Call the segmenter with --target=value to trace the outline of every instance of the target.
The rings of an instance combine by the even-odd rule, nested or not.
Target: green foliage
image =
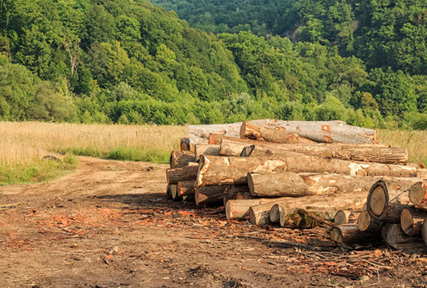
[[[140,149],[134,148],[120,147],[108,153],[104,158],[109,159],[120,160],[137,161],[141,161],[158,163],[162,163],[166,164],[169,163],[170,152],[166,152],[153,148]]]

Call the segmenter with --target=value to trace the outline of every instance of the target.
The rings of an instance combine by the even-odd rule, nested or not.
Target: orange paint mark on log
[[[325,131],[330,131],[330,129],[329,125],[322,125],[322,130]]]
[[[324,135],[325,142],[329,143],[333,141],[332,140],[331,137],[325,136]]]

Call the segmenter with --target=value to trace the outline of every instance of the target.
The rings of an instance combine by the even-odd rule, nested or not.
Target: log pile
[[[281,227],[305,229],[323,225],[331,226],[331,239],[342,244],[368,244],[382,239],[394,248],[408,250],[418,248],[427,242],[427,224],[423,222],[427,214],[427,187],[424,179],[427,174],[425,170],[415,166],[407,166],[407,149],[377,144],[374,130],[351,126],[339,121],[314,122],[273,120],[267,119],[220,125],[205,125],[189,126],[189,137],[181,140],[181,151],[172,151],[170,167],[166,172],[168,184],[166,197],[175,201],[192,200],[200,207],[223,205],[227,219],[244,220],[254,225],[276,225]]]

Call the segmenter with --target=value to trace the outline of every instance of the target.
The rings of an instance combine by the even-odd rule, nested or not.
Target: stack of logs
[[[407,149],[376,144],[375,130],[351,126],[339,121],[313,122],[265,120],[229,124],[189,126],[189,137],[181,140],[181,151],[172,151],[170,159],[170,168],[166,172],[168,184],[166,196],[176,201],[193,201],[199,206],[224,205],[227,219],[246,219],[255,225],[276,224],[288,228],[312,228],[322,223],[333,226],[330,238],[343,244],[364,243],[382,238],[393,247],[400,248],[399,244],[413,242],[403,239],[403,235],[422,241],[420,233],[424,215],[420,212],[427,199],[426,186],[427,170],[420,167],[407,165]],[[412,196],[420,202],[410,207],[408,199]],[[335,217],[339,226],[325,220],[331,220]]]

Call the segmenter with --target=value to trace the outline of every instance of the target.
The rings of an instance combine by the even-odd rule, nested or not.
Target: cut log
[[[272,202],[272,203],[268,203],[251,206],[249,209],[249,222],[254,225],[264,225],[270,223],[270,216],[269,218],[271,208],[278,203]]]
[[[427,210],[427,182],[423,181],[421,182],[415,183],[409,190],[409,196],[410,200],[418,209]]]
[[[224,191],[224,193],[228,199],[250,199],[254,198],[250,193],[247,185],[223,185],[225,186]]]
[[[192,166],[192,167],[197,166],[198,168],[199,164],[198,162],[189,162],[188,164],[187,162],[187,167]]]
[[[401,220],[400,224],[403,232],[407,235],[409,236],[413,236],[420,235],[421,233],[422,227],[424,220],[427,216],[427,213],[419,211],[418,211],[413,207],[409,209],[404,209],[401,214]]]
[[[181,138],[180,145],[181,151],[187,151],[194,152],[194,145],[190,143],[190,139],[187,137],[183,138]]]
[[[332,228],[330,234],[331,240],[341,244],[350,245],[355,244],[359,244],[363,245],[373,243],[380,239],[380,233],[375,233],[363,232],[358,230],[356,224],[344,224]]]
[[[416,236],[412,237],[405,234],[402,230],[399,224],[390,224],[383,225],[381,234],[384,241],[390,246],[396,249],[411,252],[425,250],[426,247],[423,241],[422,237]]]
[[[388,223],[399,223],[402,210],[408,207],[410,203],[409,199],[408,190],[404,189],[392,189],[388,181],[380,180],[372,186],[369,192],[367,200],[367,210],[371,217],[377,220],[382,221]]]
[[[282,171],[295,172],[329,173],[334,174],[371,176],[417,177],[417,169],[404,166],[396,165],[373,163],[361,163],[351,162],[339,159],[326,159],[319,157],[300,154],[293,152],[288,152],[288,156],[284,158],[268,157],[228,157],[208,156],[202,155],[200,159],[200,169],[197,178],[197,186],[229,184],[247,184],[247,174],[250,172],[278,172]]]
[[[309,211],[302,209],[288,209],[279,209],[280,217],[279,223],[281,227],[295,229],[309,229],[314,228],[318,226],[323,223],[324,224],[328,224],[329,226],[333,225],[324,219],[330,219],[332,215],[336,213],[333,211]]]
[[[173,151],[171,152],[170,161],[170,168],[181,168],[187,166],[189,162],[194,162],[196,161],[194,155],[194,153],[190,151]]]
[[[357,220],[357,227],[360,231],[365,232],[369,232],[376,233],[380,232],[383,225],[383,222],[373,219],[365,209],[359,216]]]
[[[195,181],[193,180],[188,180],[186,181],[179,181],[177,185],[177,194],[180,196],[185,196],[194,195]]]
[[[171,185],[175,185],[173,184],[169,184],[167,185],[166,194],[166,199],[168,200],[172,199]]]
[[[365,143],[376,143],[375,130],[348,125],[344,122],[340,121],[282,121],[269,119],[251,121],[250,123],[270,128],[285,128],[286,132],[298,134],[299,136],[318,142],[325,142],[348,143],[358,144]],[[194,144],[208,143],[208,138],[211,133],[220,134],[231,137],[240,137],[240,129],[242,122],[238,123],[215,125],[189,125],[189,134],[190,142]]]
[[[308,211],[325,212],[321,215],[328,219],[332,219],[338,210],[361,210],[366,200],[366,192],[356,192],[351,194],[336,194],[328,196],[318,195],[314,196],[298,197],[264,198],[241,200],[228,200],[225,207],[227,219],[246,219],[249,215],[249,210],[251,206],[253,206],[268,203],[280,204],[290,211],[297,209],[304,209]]]
[[[221,141],[219,155],[224,156],[231,156],[240,157],[243,150],[248,144],[237,141],[232,141],[224,139],[222,140]]]
[[[196,205],[201,206],[206,206],[210,205],[215,206],[219,206],[223,204],[224,192],[224,186],[218,185],[216,186],[195,187],[195,191],[194,196]]]
[[[197,175],[199,167],[197,166],[186,166],[186,167],[170,169],[166,169],[166,174],[167,182],[170,184],[177,184],[179,181],[194,180],[197,178]]]
[[[234,137],[229,137],[224,135],[211,133],[209,136],[209,144],[213,144],[220,145],[223,139],[231,141],[226,143],[232,143],[237,144],[240,143],[243,145],[247,146],[261,144],[265,144],[265,142],[247,139],[245,139],[237,138],[240,136]],[[276,145],[281,145],[279,144],[271,143],[269,144]]]
[[[312,143],[314,142],[298,135],[298,134],[287,132],[285,128],[279,126],[277,127],[270,128],[267,126],[257,125],[248,121],[244,121],[241,126],[240,133],[240,138],[244,139],[245,138],[254,140],[270,142],[279,143]]]
[[[220,145],[202,144],[199,144],[195,145],[195,150],[194,154],[195,158],[195,161],[199,161],[201,155],[219,156],[220,149]]]
[[[296,197],[314,194],[308,191],[306,183],[303,180],[301,176],[296,173],[289,172],[275,173],[261,173],[255,172],[253,173],[248,173],[247,178],[248,187],[250,192],[252,196],[263,197]]]
[[[171,193],[171,197],[173,201],[182,201],[182,196],[178,195],[177,190],[177,184],[168,184],[170,185]]]
[[[350,211],[340,210],[335,214],[334,219],[334,224],[338,225],[347,224],[352,224],[356,222],[361,212],[359,211]]]
[[[280,223],[281,215],[282,213],[285,217],[286,213],[286,210],[284,206],[276,203],[272,207],[269,214],[269,219],[271,223]]]
[[[306,144],[286,144],[262,143],[248,145],[241,153],[241,157],[264,157],[269,156],[280,157],[283,155],[287,156],[287,151],[300,153],[327,158],[333,158],[345,160],[391,164],[406,165],[408,157],[407,149],[400,147],[392,147],[384,145],[372,144],[352,144],[332,143],[326,144],[322,143]],[[240,141],[223,139],[224,143],[229,146],[234,145],[244,145]]]
[[[426,217],[423,222],[421,233],[423,240],[424,243],[427,248],[427,221],[427,217]]]

